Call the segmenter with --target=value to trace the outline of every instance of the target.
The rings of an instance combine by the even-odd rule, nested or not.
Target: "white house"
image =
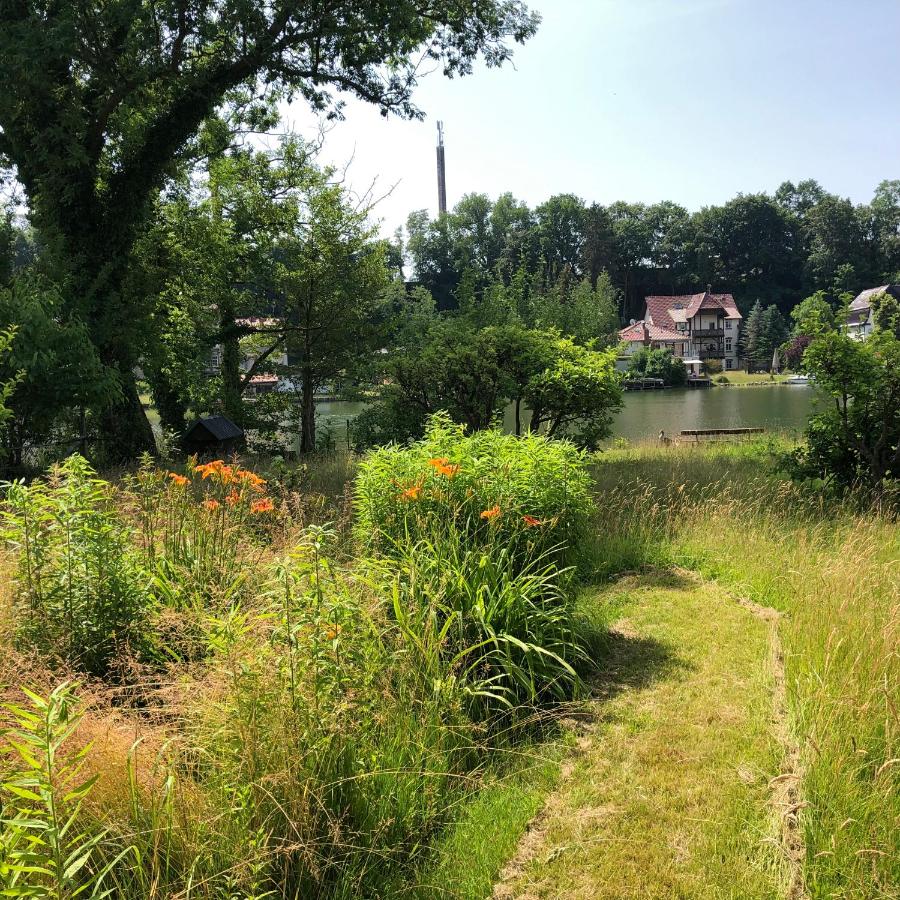
[[[871,302],[874,297],[884,293],[900,299],[900,284],[889,284],[864,290],[853,300],[849,307],[847,319],[842,328],[848,336],[858,340],[863,340],[871,334],[873,329]]]
[[[644,319],[620,330],[620,338],[626,345],[626,357],[642,347],[668,349],[692,367],[708,360],[718,360],[726,370],[738,368],[738,341],[742,317],[731,294],[714,294],[706,291],[694,295],[646,296],[646,310]]]

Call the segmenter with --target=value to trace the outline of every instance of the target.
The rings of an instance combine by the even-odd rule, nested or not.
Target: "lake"
[[[810,386],[776,384],[772,385],[729,387],[715,386],[708,389],[674,389],[626,392],[624,406],[613,422],[613,439],[619,437],[634,442],[656,438],[662,429],[669,435],[677,435],[680,430],[743,427],[762,427],[769,431],[799,431],[803,429],[810,414],[821,405],[821,395]],[[337,401],[317,403],[317,427],[320,432],[330,424],[340,446],[345,440],[347,422],[365,409],[366,403]],[[513,421],[510,408],[505,418],[505,426],[511,430]]]

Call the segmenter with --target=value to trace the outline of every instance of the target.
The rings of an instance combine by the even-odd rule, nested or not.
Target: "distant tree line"
[[[586,280],[593,287],[604,272],[621,298],[621,319],[641,318],[646,295],[694,292],[706,288],[733,293],[745,317],[757,301],[777,308],[785,318],[801,299],[819,292],[835,307],[845,293],[897,279],[900,268],[900,180],[882,181],[869,204],[858,205],[829,193],[811,178],[796,185],[786,181],[772,194],[740,194],[722,206],[708,206],[692,214],[674,202],[589,204],[573,194],[556,195],[533,209],[507,193],[493,201],[483,194],[467,194],[452,211],[435,219],[423,211],[414,212],[408,219],[406,252],[418,282],[432,293],[441,309],[457,306],[462,296],[497,291],[498,285],[517,294],[517,301],[540,306],[541,298],[553,292],[565,295]]]

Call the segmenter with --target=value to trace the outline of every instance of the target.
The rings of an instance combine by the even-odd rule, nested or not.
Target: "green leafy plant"
[[[73,686],[64,681],[45,697],[23,688],[30,706],[4,705],[14,722],[14,727],[4,733],[6,751],[16,758],[18,765],[0,786],[4,799],[0,829],[0,894],[5,897],[53,898],[57,900],[106,897],[111,891],[102,887],[111,869],[127,851],[100,867],[94,865],[98,848],[106,832],[82,830],[81,814],[83,802],[90,792],[98,776],[83,778],[83,771],[90,744],[72,753],[66,747],[81,719]]]
[[[469,549],[462,534],[451,530],[452,534],[440,542],[421,541],[404,547],[399,559],[390,564],[393,612],[403,636],[421,664],[421,674],[436,693],[462,691],[470,715],[481,719],[499,709],[570,699],[582,686],[576,669],[588,661],[563,582],[566,572],[561,573],[548,556],[538,556],[522,565],[507,548]]]
[[[47,478],[29,485],[17,481],[6,486],[6,501],[0,512],[4,538],[18,552],[17,583],[18,631],[21,642],[40,648],[94,675],[104,674],[118,651],[138,636],[145,609],[147,579],[132,545],[132,530],[118,517],[111,486],[97,476],[82,456],[74,455],[51,471]]]
[[[575,555],[590,513],[591,505],[584,455],[570,444],[531,434],[518,438],[494,430],[466,434],[443,414],[432,416],[425,438],[406,447],[390,446],[372,451],[360,465],[356,485],[357,528],[360,539],[377,551],[392,554],[400,547],[428,539],[437,544],[452,526],[469,547],[507,546],[513,559],[531,560],[550,550],[563,564]]]

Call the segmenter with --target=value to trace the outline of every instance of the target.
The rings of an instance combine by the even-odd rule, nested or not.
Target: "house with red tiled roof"
[[[646,310],[644,319],[620,331],[620,338],[626,345],[626,353],[636,352],[639,335],[647,335],[640,342],[642,346],[667,348],[686,362],[718,360],[726,370],[738,368],[738,341],[742,317],[731,294],[716,294],[706,291],[690,295],[646,296]]]

